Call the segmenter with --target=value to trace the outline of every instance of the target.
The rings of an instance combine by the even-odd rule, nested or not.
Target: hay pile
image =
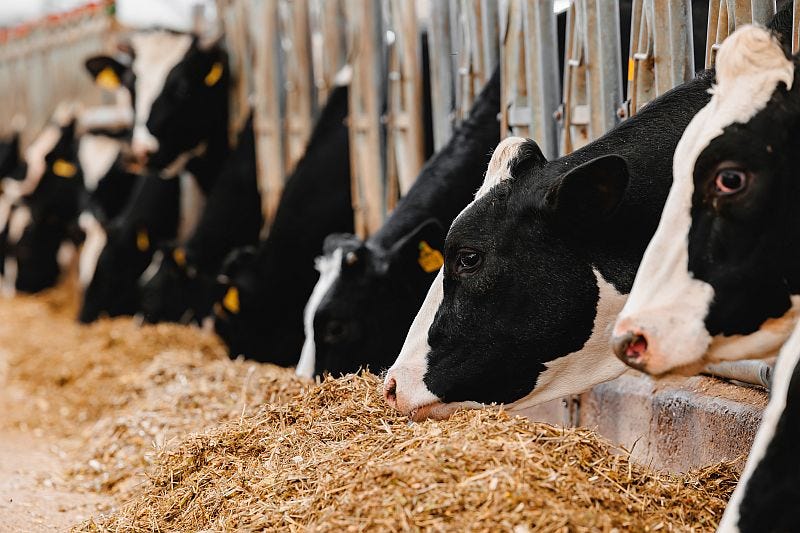
[[[326,381],[284,405],[265,405],[262,410],[162,449],[150,474],[151,482],[137,497],[110,516],[98,518],[80,526],[83,531],[235,530],[239,529],[351,531],[387,529],[557,531],[713,531],[737,478],[731,465],[723,465],[682,476],[659,475],[629,462],[620,451],[587,430],[564,430],[511,417],[500,411],[461,412],[449,421],[413,424],[385,408],[378,392],[379,382],[373,375]]]

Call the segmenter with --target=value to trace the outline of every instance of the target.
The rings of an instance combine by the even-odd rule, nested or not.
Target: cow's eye
[[[717,171],[715,178],[715,192],[719,195],[729,195],[737,193],[745,189],[748,183],[748,174],[743,170],[735,168],[725,168]]]
[[[465,248],[458,251],[454,267],[454,271],[456,275],[463,276],[470,275],[476,272],[482,264],[482,257],[480,253],[474,250]]]

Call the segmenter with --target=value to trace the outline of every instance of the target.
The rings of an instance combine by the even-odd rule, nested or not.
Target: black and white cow
[[[303,309],[317,279],[313,258],[321,254],[324,237],[332,232],[353,232],[353,216],[350,195],[350,169],[348,131],[345,122],[348,111],[348,87],[336,87],[332,93],[315,126],[303,157],[288,180],[268,236],[255,251],[241,250],[232,254],[222,272],[226,287],[225,295],[217,307],[215,329],[229,347],[231,353],[287,366],[296,363],[303,343]]]
[[[795,149],[800,128],[800,60],[788,56],[776,38],[758,27],[743,27],[728,38],[719,50],[715,85],[711,101],[690,123],[675,152],[674,181],[658,228],[644,256],[629,299],[615,326],[613,344],[616,354],[629,365],[656,374],[668,372],[692,373],[705,362],[771,355],[781,346],[772,381],[771,396],[739,483],[725,511],[718,532],[752,532],[797,531],[800,525],[796,504],[800,494],[797,484],[800,468],[794,447],[800,437],[800,324],[796,321],[800,294],[800,229],[795,208],[800,192],[796,177],[798,165]]]
[[[138,193],[117,220],[113,222],[115,237],[91,220],[87,219],[93,230],[92,255],[87,256],[82,278],[87,287],[80,318],[83,322],[93,320],[102,314],[132,314],[138,311],[138,282],[158,247],[179,236],[188,236],[199,217],[199,205],[212,189],[230,152],[228,140],[228,97],[230,82],[227,55],[218,43],[206,44],[191,35],[161,31],[135,33],[131,38],[132,63],[129,68],[115,59],[99,56],[90,60],[99,85],[104,71],[111,80],[110,85],[122,84],[132,88],[134,111],[132,151],[148,170]],[[138,235],[142,226],[151,229],[147,247],[131,245],[145,239],[131,239],[131,235]],[[180,175],[180,183],[159,185],[153,182],[154,175],[168,179]],[[175,207],[175,212],[158,211],[167,207]],[[171,227],[175,220],[179,221],[178,230]],[[122,268],[125,275],[118,275],[116,268]],[[177,202],[172,194],[179,194]]]
[[[256,158],[252,116],[240,133],[238,142],[209,196],[199,222],[184,246],[169,245],[157,252],[151,265],[141,281],[141,309],[144,319],[150,322],[169,321],[195,321],[199,323],[211,315],[214,302],[218,301],[225,291],[217,282],[216,278],[228,253],[235,248],[257,244],[263,221],[256,174]]]
[[[380,230],[365,241],[350,234],[334,234],[325,239],[324,256],[317,261],[320,278],[307,304],[304,315],[306,337],[297,371],[302,375],[351,372],[368,365],[375,369],[386,368],[392,363],[427,289],[441,264],[441,249],[446,229],[458,213],[469,201],[480,184],[491,153],[499,139],[498,115],[500,107],[499,71],[496,71],[476,100],[469,117],[457,130],[447,145],[426,163],[415,183]]]
[[[77,221],[84,190],[83,175],[78,158],[75,110],[69,105],[61,105],[50,122],[25,152],[25,164],[17,167],[24,170],[23,180],[4,180],[3,193],[0,199],[0,235],[2,239],[2,268],[4,291],[8,295],[16,291],[33,293],[55,285],[61,271],[61,264],[65,264],[82,238]]]
[[[793,145],[800,117],[800,102],[794,66],[776,39],[764,30],[751,27],[733,34],[721,47],[712,99],[687,128],[675,154],[674,182],[658,229],[645,254],[630,297],[614,328],[614,349],[624,361],[653,375],[671,371],[692,372],[707,362],[774,356],[792,330],[800,303],[800,225],[795,220],[795,202],[800,199]]]
[[[562,158],[548,162],[533,141],[508,137],[495,150],[484,181],[473,202],[453,221],[444,246],[444,263],[411,327],[402,350],[385,379],[385,397],[393,407],[416,418],[448,416],[456,407],[501,402],[522,408],[580,391],[620,375],[625,369],[608,350],[608,327],[622,306],[645,248],[655,228],[672,179],[669,167],[675,145],[694,114],[708,102],[711,75],[707,72],[651,102],[639,113],[594,142]]]
[[[16,130],[8,137],[4,139],[0,139],[0,180],[7,178],[18,180],[23,179],[25,168],[21,155],[20,138],[20,133]]]

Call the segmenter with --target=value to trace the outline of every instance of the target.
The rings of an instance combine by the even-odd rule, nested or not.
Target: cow
[[[20,131],[15,131],[8,137],[4,139],[0,139],[0,180],[7,178],[17,180],[21,180],[24,176],[25,169],[21,155],[20,140]]]
[[[169,241],[188,236],[197,222],[201,204],[213,188],[230,151],[228,129],[230,76],[227,55],[218,42],[202,42],[192,35],[162,31],[135,33],[131,38],[132,61],[129,67],[111,57],[97,56],[86,62],[100,85],[102,73],[106,73],[110,86],[124,85],[132,94],[134,121],[131,148],[136,160],[146,169],[120,219],[112,221],[114,237],[89,217],[84,218],[96,237],[82,277],[86,289],[79,320],[90,321],[102,315],[134,314],[139,311],[138,283],[157,249]],[[168,185],[155,183],[154,178],[170,180],[180,176],[180,182]],[[148,232],[147,246],[138,246],[146,239],[135,237]],[[175,212],[158,211],[167,207],[175,208]],[[116,268],[121,268],[125,275],[117,274]],[[171,226],[176,219],[179,225],[177,229]]]
[[[5,294],[12,294],[16,291],[32,293],[53,286],[70,254],[68,250],[81,243],[82,235],[76,223],[83,195],[83,174],[78,159],[75,109],[68,103],[57,108],[51,123],[47,125],[25,152],[25,164],[19,164],[17,169],[24,169],[24,177],[20,180],[5,180],[0,205],[0,226],[3,284]]]
[[[613,349],[626,364],[656,375],[669,372],[692,373],[708,362],[773,356],[792,331],[800,304],[800,255],[796,252],[800,239],[795,222],[794,201],[798,200],[793,155],[793,134],[799,110],[795,69],[777,39],[764,30],[753,27],[734,33],[720,48],[713,99],[690,125],[680,143],[674,158],[674,182],[657,231],[645,254],[630,297],[614,327]]]
[[[350,196],[350,169],[348,131],[345,121],[348,111],[348,87],[340,86],[333,90],[315,126],[305,152],[287,182],[268,236],[254,249],[240,249],[232,252],[222,268],[223,296],[216,304],[215,329],[228,346],[231,354],[288,366],[296,363],[303,343],[303,309],[317,279],[313,259],[320,254],[325,236],[332,232],[353,232],[353,214]]]
[[[143,318],[148,322],[171,321],[202,323],[204,319],[212,315],[213,304],[225,293],[215,279],[226,256],[234,248],[257,245],[263,220],[256,175],[256,160],[253,124],[251,116],[240,133],[237,145],[210,194],[200,220],[191,236],[183,246],[171,243],[155,254],[153,263],[141,280],[141,310]]]
[[[380,230],[365,241],[350,234],[332,234],[324,242],[324,255],[316,261],[320,276],[304,312],[305,340],[296,372],[307,377],[325,372],[338,373],[352,372],[365,365],[378,369],[391,364],[426,291],[439,267],[445,231],[457,213],[467,204],[480,183],[491,152],[499,140],[500,81],[497,69],[477,99],[469,115],[447,144],[425,164],[416,181]]]
[[[794,447],[798,439],[797,429],[800,416],[800,325],[797,325],[780,351],[776,362],[770,398],[739,482],[725,510],[717,531],[721,533],[741,533],[797,531],[800,526],[800,521],[795,505],[800,495],[797,485],[797,480],[800,473]]]

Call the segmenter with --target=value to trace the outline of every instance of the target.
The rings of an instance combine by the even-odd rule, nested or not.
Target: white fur
[[[166,78],[173,67],[185,56],[191,45],[192,39],[191,35],[171,33],[164,31],[154,31],[134,34],[130,39],[136,55],[132,67],[136,77],[135,88],[136,109],[132,144],[135,153],[144,153],[157,150],[159,141],[149,132],[146,125],[153,103],[163,89]]]
[[[9,223],[8,243],[13,245],[19,242],[26,228],[31,222],[31,216],[30,209],[26,206],[19,206],[12,212]],[[18,265],[15,257],[11,256],[6,256],[4,266],[5,274],[3,280],[3,293],[7,296],[13,296],[16,290],[15,288],[18,271]]]
[[[154,253],[150,263],[140,276],[138,284],[139,286],[143,286],[149,283],[153,279],[160,269],[163,262],[164,256],[162,250],[156,250]]]
[[[731,35],[722,45],[717,62],[717,84],[712,90],[712,100],[690,122],[676,149],[673,168],[674,180],[657,230],[645,253],[629,298],[615,326],[614,333],[618,337],[629,331],[646,335],[648,342],[647,371],[658,375],[676,367],[698,364],[713,341],[705,328],[704,320],[714,295],[713,288],[708,284],[692,277],[688,269],[688,234],[691,223],[690,209],[693,190],[693,171],[697,157],[730,124],[736,122],[745,123],[766,106],[779,83],[792,84],[794,72],[792,62],[786,59],[778,43],[765,30],[752,26],[746,26]],[[774,354],[774,342],[766,352],[751,344],[744,350],[745,335],[736,340],[736,348],[726,353],[737,358],[764,357]],[[712,347],[708,355],[709,362],[717,359]],[[724,342],[729,350],[734,342],[730,339]]]
[[[793,373],[800,357],[800,325],[798,325],[780,351],[773,376],[771,393],[769,403],[763,414],[760,426],[738,484],[726,508],[718,529],[718,533],[729,533],[738,532],[739,509],[750,478],[760,462],[763,458],[767,448],[772,440],[778,423],[786,405],[788,390]]]
[[[106,232],[102,226],[90,212],[82,212],[79,217],[79,225],[86,235],[80,254],[78,267],[79,273],[79,283],[81,287],[85,289],[89,284],[93,278],[101,252],[105,246],[107,239]]]
[[[296,375],[313,379],[315,367],[315,338],[313,324],[315,315],[321,301],[339,277],[341,271],[342,249],[337,247],[331,255],[318,257],[315,262],[316,269],[321,274],[304,309],[304,327],[305,339],[300,358],[296,368]]]
[[[178,240],[184,243],[194,231],[200,219],[205,203],[205,194],[200,187],[192,174],[183,171],[180,175],[180,221],[178,231]]]
[[[49,152],[51,152],[60,139],[61,133],[60,126],[52,123],[47,125],[25,151],[25,160],[28,166],[25,178],[18,186],[20,192],[20,196],[24,194],[29,194],[33,192],[44,174],[46,170],[46,163],[45,158]]]
[[[440,400],[428,389],[423,380],[425,374],[427,370],[427,357],[430,351],[430,346],[428,342],[428,333],[435,315],[443,300],[443,270],[440,269],[429,290],[423,303],[410,328],[398,358],[389,370],[385,380],[387,385],[393,378],[396,383],[396,393],[397,409],[404,414],[410,413],[414,409]]]
[[[122,142],[107,136],[101,135],[84,134],[80,140],[78,153],[78,157],[83,173],[84,184],[87,190],[91,192],[95,190],[99,182],[108,172],[117,158],[122,148]]]
[[[532,392],[509,406],[509,411],[519,411],[558,398],[571,394],[578,394],[597,384],[614,379],[628,369],[613,353],[609,348],[610,326],[626,300],[626,296],[619,293],[597,270],[593,268],[599,290],[599,294],[592,332],[590,337],[581,349],[546,363],[547,369],[539,375],[535,386]]]

